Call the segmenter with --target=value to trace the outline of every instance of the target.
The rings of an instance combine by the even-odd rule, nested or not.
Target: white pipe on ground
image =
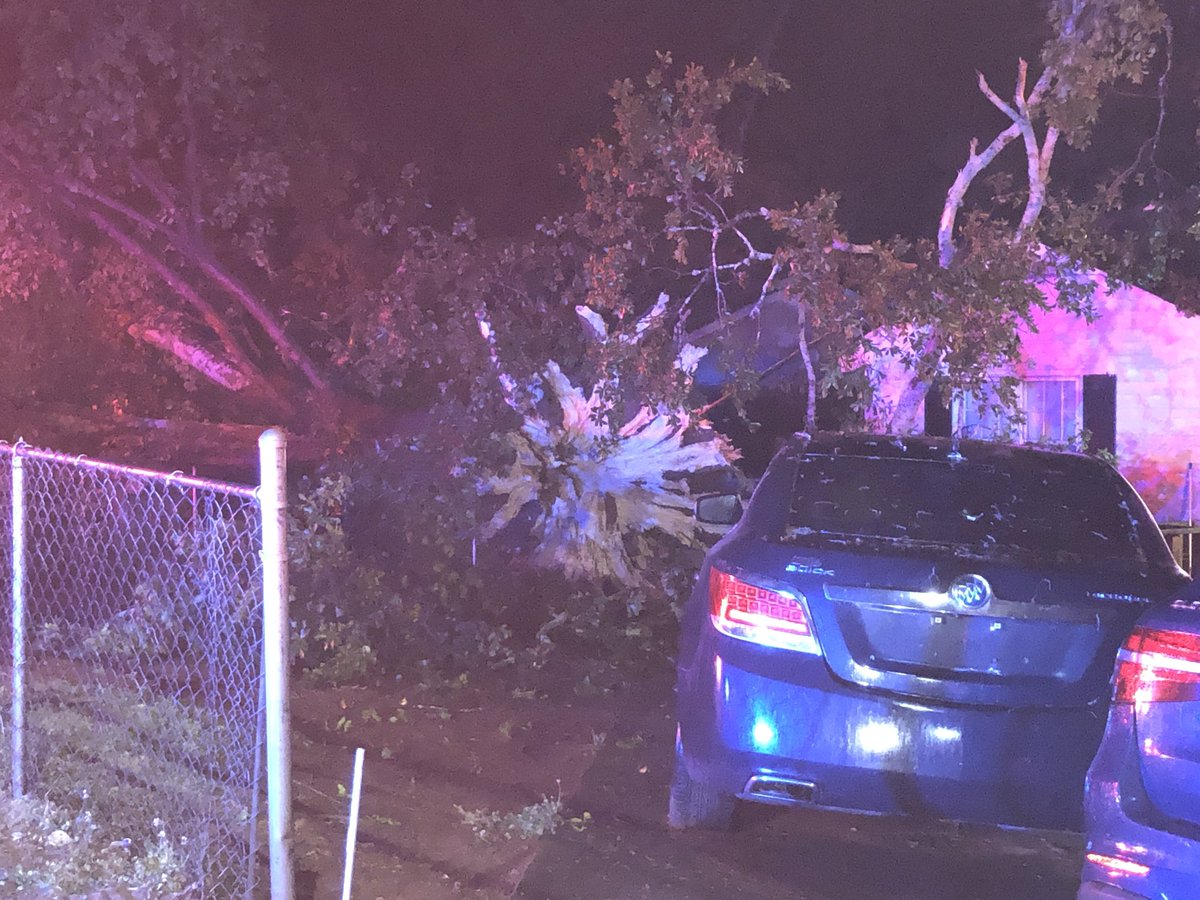
[[[346,840],[344,873],[343,877],[342,900],[350,900],[353,869],[359,816],[364,758],[364,748],[358,747],[355,754],[350,807]]]

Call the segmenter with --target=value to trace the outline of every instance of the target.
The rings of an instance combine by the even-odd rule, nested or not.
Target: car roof
[[[961,459],[982,463],[1006,461],[1023,461],[1029,464],[1065,464],[1098,465],[1099,460],[1074,451],[1051,450],[1042,447],[988,441],[942,437],[832,432],[819,432],[810,436],[797,433],[789,442],[788,451],[792,454],[840,455],[887,459],[936,460]]]

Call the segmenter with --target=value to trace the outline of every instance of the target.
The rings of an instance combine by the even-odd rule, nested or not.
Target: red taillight
[[[718,631],[733,637],[775,647],[816,654],[820,652],[802,596],[791,595],[750,584],[715,568],[710,568],[709,587],[711,620]]]
[[[1143,876],[1149,873],[1150,869],[1147,865],[1126,859],[1093,852],[1089,852],[1086,856],[1087,860],[1106,869],[1111,875],[1126,875]]]
[[[1132,703],[1200,700],[1200,635],[1170,630],[1138,627],[1126,641],[1118,655],[1114,702]]]

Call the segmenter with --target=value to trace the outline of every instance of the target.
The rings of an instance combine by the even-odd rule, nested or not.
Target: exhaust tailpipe
[[[750,778],[743,794],[752,799],[775,803],[814,803],[816,795],[816,785],[810,782],[773,775],[755,775]]]

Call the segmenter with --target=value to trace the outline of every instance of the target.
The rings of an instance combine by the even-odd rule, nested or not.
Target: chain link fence
[[[72,838],[123,847],[131,860],[185,897],[258,897],[265,882],[258,865],[259,797],[264,778],[264,619],[263,516],[256,488],[118,466],[18,445],[0,444],[0,585],[13,585],[4,623],[13,639],[1,658],[12,674],[4,705],[11,707],[11,739],[1,751],[16,797],[37,797],[74,816]]]

